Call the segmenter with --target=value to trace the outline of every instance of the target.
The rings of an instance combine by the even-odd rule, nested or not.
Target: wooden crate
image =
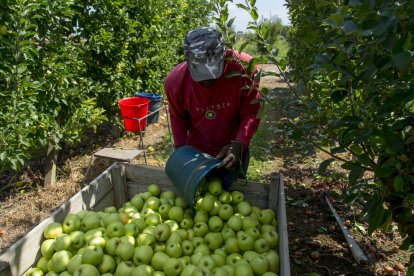
[[[43,231],[47,225],[54,221],[62,223],[67,214],[74,213],[84,209],[89,210],[100,211],[109,206],[121,207],[127,201],[131,199],[134,194],[146,191],[148,184],[157,183],[163,191],[170,190],[180,194],[176,187],[172,185],[162,168],[131,164],[119,163],[115,163],[111,166],[59,208],[50,216],[34,228],[5,252],[0,257],[0,276],[12,276],[23,275],[28,269],[34,265],[41,256],[40,247],[43,240]],[[282,174],[274,174],[271,179],[271,184],[263,184],[249,181],[246,186],[234,184],[233,189],[242,191],[245,195],[248,201],[261,208],[269,208],[277,212],[279,239],[279,251],[281,267],[280,275],[285,276],[290,275],[290,271],[285,204],[285,197],[283,179]]]

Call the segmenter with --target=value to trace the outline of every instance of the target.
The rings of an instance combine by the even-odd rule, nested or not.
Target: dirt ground
[[[281,129],[269,143],[269,147],[273,150],[265,170],[261,172],[265,180],[273,172],[277,171],[283,173],[286,190],[286,207],[287,211],[290,259],[292,275],[404,275],[408,262],[408,253],[397,249],[402,240],[396,229],[390,233],[375,232],[372,236],[367,236],[367,224],[359,217],[362,207],[360,202],[350,205],[342,203],[338,195],[348,185],[342,172],[333,171],[329,177],[319,177],[316,172],[319,164],[326,157],[319,153],[308,158],[303,158],[300,148],[291,143]],[[108,160],[92,158],[93,153],[104,147],[127,148],[140,148],[140,135],[124,133],[121,138],[116,138],[110,134],[110,126],[100,129],[93,139],[75,148],[65,147],[59,160],[58,180],[55,186],[46,189],[41,187],[44,159],[33,160],[22,174],[3,173],[0,177],[0,254],[61,205],[110,165]],[[167,113],[162,109],[158,123],[149,125],[146,130],[143,139],[146,156],[140,155],[131,162],[163,167],[172,149],[168,134]],[[326,202],[327,196],[367,258],[367,262],[357,263],[344,236]],[[286,84],[280,79],[273,77],[264,77],[260,84],[271,89],[270,97],[285,97],[288,92]],[[280,128],[283,120],[275,113],[269,111],[259,128]],[[262,70],[276,70],[274,66],[262,66]]]

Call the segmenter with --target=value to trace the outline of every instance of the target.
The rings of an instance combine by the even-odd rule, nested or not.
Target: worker
[[[242,62],[247,62],[253,58],[249,55],[225,48],[223,37],[218,30],[208,27],[203,27],[188,32],[184,40],[184,50],[185,60],[173,68],[164,81],[164,87],[169,104],[169,108],[174,145],[176,149],[184,145],[190,145],[221,160],[220,167],[233,171],[236,177],[245,178],[250,157],[249,148],[251,140],[259,125],[258,111],[261,105],[259,99],[260,95],[258,84],[254,82],[253,76],[255,72],[249,72]]]

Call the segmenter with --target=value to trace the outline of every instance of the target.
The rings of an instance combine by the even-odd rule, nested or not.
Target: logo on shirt
[[[207,110],[205,113],[205,118],[211,120],[213,120],[216,116],[216,112],[212,110]]]

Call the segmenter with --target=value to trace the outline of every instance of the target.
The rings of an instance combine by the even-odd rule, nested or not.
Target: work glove
[[[222,159],[221,163],[217,166],[219,167],[217,168],[224,167],[227,169],[235,169],[236,165],[240,162],[243,150],[243,146],[241,142],[234,139],[231,143],[223,147],[222,149],[216,157],[216,158],[221,159]]]

